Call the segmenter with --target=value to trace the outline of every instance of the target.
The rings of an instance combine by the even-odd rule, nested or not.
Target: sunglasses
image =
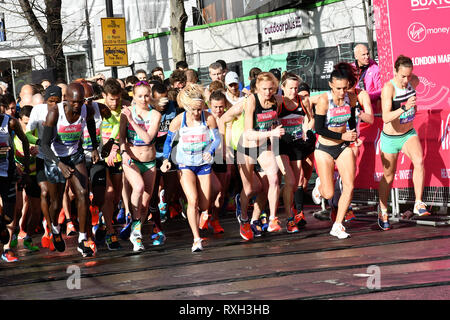
[[[146,81],[141,81],[137,82],[134,86],[136,86],[134,87],[142,85],[149,86],[149,83]]]
[[[94,96],[92,96],[84,99],[85,103],[88,103],[93,101],[93,99],[94,101],[96,97]]]

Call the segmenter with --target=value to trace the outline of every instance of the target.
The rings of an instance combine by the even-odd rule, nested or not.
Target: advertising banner
[[[450,78],[447,76],[450,70],[450,48],[448,44],[450,39],[450,23],[448,19],[450,12],[450,0],[374,0],[374,6],[378,53],[382,84],[394,78],[394,64],[397,57],[402,54],[411,58],[414,65],[414,73],[419,77],[420,83],[416,89],[417,93],[417,112],[414,121],[414,126],[419,136],[423,151],[423,159],[425,170],[425,187],[450,187],[450,143],[449,138],[450,126]],[[374,124],[360,131],[364,141],[357,162],[358,168],[375,168],[371,170],[358,170],[355,182],[355,188],[376,189],[383,174],[380,150],[380,137],[384,123],[377,117]],[[413,173],[414,165],[405,153],[399,152],[396,175],[393,184],[393,188],[413,188]]]
[[[414,73],[420,78],[420,84],[417,89],[418,110],[450,108],[450,78],[448,74],[450,70],[450,19],[450,0],[374,0],[375,22],[378,46],[379,62],[382,73],[382,83],[388,82],[393,76],[394,64],[397,57],[402,54],[411,58],[414,64]]]

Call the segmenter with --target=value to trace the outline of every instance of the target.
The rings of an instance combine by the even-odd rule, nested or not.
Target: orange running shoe
[[[218,220],[209,220],[208,224],[211,229],[212,227],[214,235],[215,234],[224,233],[224,229],[221,226]]]
[[[288,233],[295,233],[299,232],[299,230],[295,222],[294,217],[288,219],[286,225],[286,229]]]
[[[344,220],[346,222],[348,222],[357,218],[356,217],[354,214],[353,209],[352,211],[351,209],[347,211],[345,215]]]
[[[307,223],[306,219],[305,219],[303,211],[302,211],[299,213],[295,214],[294,219],[295,223],[299,228],[304,227]]]
[[[248,241],[253,239],[254,235],[251,229],[251,227],[249,221],[245,221],[247,222],[240,222],[240,234],[243,239]]]
[[[275,219],[270,219],[269,222],[268,232],[277,232],[281,230],[282,229],[279,222],[278,217],[273,218]]]
[[[208,225],[209,215],[207,211],[203,211],[200,216],[199,227],[199,229],[203,230],[208,229]]]
[[[90,205],[89,209],[91,214],[92,226],[99,224],[99,210],[97,206],[94,206]]]
[[[41,240],[41,244],[43,248],[49,248],[50,251],[55,251],[55,248],[52,240],[52,236],[49,236],[44,234]]]

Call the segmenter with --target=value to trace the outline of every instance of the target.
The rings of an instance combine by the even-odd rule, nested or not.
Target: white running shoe
[[[202,240],[201,238],[196,240],[193,243],[192,247],[192,251],[193,253],[195,252],[199,252],[203,250],[202,244]]]
[[[339,239],[345,239],[349,237],[351,235],[345,232],[345,228],[342,224],[334,223],[331,232],[330,230],[330,235],[337,237]]]
[[[321,200],[322,198],[320,194],[319,189],[318,189],[320,185],[320,177],[317,177],[316,182],[315,180],[315,185],[312,191],[312,198],[315,204],[319,205],[320,203],[321,205]]]

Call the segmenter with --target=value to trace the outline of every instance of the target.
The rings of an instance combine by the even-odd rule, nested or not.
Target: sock
[[[303,187],[298,187],[294,195],[295,207],[299,213],[300,212],[303,211],[304,193]]]
[[[60,227],[59,225],[55,226],[52,222],[51,227],[52,225],[52,233],[54,233],[59,234],[60,232]]]
[[[83,241],[87,240],[87,233],[84,233],[80,232],[79,234],[78,241],[79,243]]]

